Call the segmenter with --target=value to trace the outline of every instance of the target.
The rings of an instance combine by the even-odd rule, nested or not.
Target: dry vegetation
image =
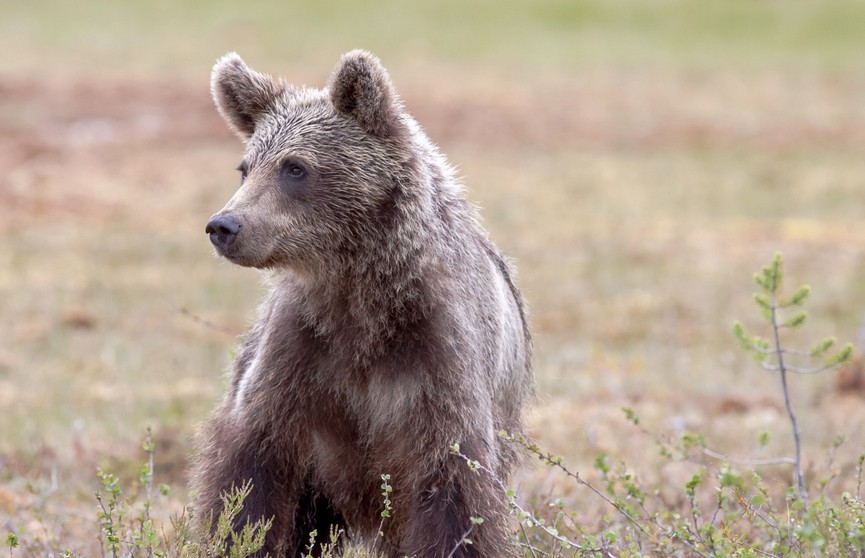
[[[786,456],[792,451],[777,378],[754,367],[729,333],[734,318],[760,329],[750,298],[752,273],[780,249],[792,283],[808,282],[815,288],[810,307],[814,330],[855,341],[865,310],[865,81],[860,70],[865,10],[853,2],[729,3],[726,11],[705,3],[655,2],[629,12],[624,3],[545,3],[536,10],[482,3],[465,14],[457,3],[403,11],[385,31],[371,14],[317,12],[309,5],[291,15],[302,29],[286,39],[276,22],[289,16],[253,2],[242,17],[227,7],[154,2],[143,14],[95,0],[75,4],[19,3],[0,25],[0,47],[14,59],[0,69],[0,462],[0,534],[15,529],[38,556],[51,547],[98,553],[94,492],[97,465],[110,467],[124,479],[137,479],[142,432],[148,424],[155,430],[157,480],[172,487],[153,512],[160,518],[179,512],[186,500],[185,471],[192,433],[220,394],[229,351],[261,295],[256,274],[214,259],[203,231],[206,220],[234,192],[240,147],[218,118],[207,93],[207,72],[215,57],[236,48],[255,66],[320,84],[340,52],[356,45],[372,48],[388,64],[409,108],[460,168],[496,242],[517,261],[537,340],[538,401],[530,416],[531,436],[590,480],[600,482],[592,463],[601,451],[634,467],[642,482],[675,504],[698,465],[660,457],[655,438],[698,431],[715,452],[750,459]],[[793,395],[803,427],[806,475],[812,484],[837,472],[827,491],[847,491],[865,440],[865,383],[860,369],[793,379]],[[561,498],[589,525],[611,512],[604,501],[542,467],[528,468],[515,481],[529,502]],[[789,466],[759,469],[770,482],[789,482]],[[621,407],[634,408],[647,435],[623,418]],[[397,8],[385,2],[371,11]]]

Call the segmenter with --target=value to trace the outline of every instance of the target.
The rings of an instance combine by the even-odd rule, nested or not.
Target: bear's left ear
[[[211,76],[211,90],[214,101],[220,113],[228,125],[244,140],[248,139],[253,133],[257,124],[265,113],[270,110],[278,97],[285,91],[287,86],[282,81],[277,81],[267,75],[255,71],[248,67],[236,53],[229,53],[223,57],[214,65]]]
[[[400,103],[388,74],[379,60],[369,52],[361,50],[353,50],[343,56],[330,81],[329,86],[331,100],[336,110],[351,117],[367,132],[378,137],[388,137],[394,134],[399,123]]]

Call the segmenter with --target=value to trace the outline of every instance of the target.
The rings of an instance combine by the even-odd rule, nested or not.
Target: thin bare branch
[[[232,336],[237,336],[239,333],[231,328],[226,326],[220,325],[204,318],[184,307],[178,307],[171,306],[180,314],[190,319],[196,323],[207,329],[220,333]]]
[[[708,456],[717,459],[733,464],[745,466],[759,466],[785,464],[786,465],[794,465],[796,461],[792,458],[777,458],[756,460],[735,458],[727,455],[718,453],[706,448],[703,448],[703,453]]]
[[[515,496],[508,496],[508,500],[510,505],[528,519],[536,526],[544,531],[551,537],[560,543],[574,549],[585,550],[586,548],[552,531],[535,518],[532,512],[523,508],[519,503]],[[505,494],[508,494],[508,489],[497,475],[490,469],[477,461],[471,459],[454,446],[451,451],[455,455],[466,461],[470,468],[481,471],[489,475]]]
[[[579,474],[570,470],[558,459],[554,459],[540,451],[524,439],[509,437],[511,442],[516,441],[528,450],[550,465],[557,468],[583,486],[587,488],[617,510],[620,514],[645,535],[654,541],[655,537],[635,518],[622,507],[590,483],[582,478]],[[653,524],[663,531],[664,535],[675,541],[679,541],[697,555],[703,558],[710,558],[710,556],[699,549],[691,542],[678,536],[674,531],[661,524],[658,520],[654,519]],[[497,483],[504,488],[500,480],[490,470],[484,469],[494,476]]]
[[[800,367],[788,365],[786,366],[786,370],[793,373],[807,375],[817,374],[829,370],[835,366],[831,364],[829,365],[825,365],[818,367]]]
[[[787,381],[787,370],[784,359],[784,354],[781,349],[780,332],[777,308],[777,300],[775,294],[772,292],[771,305],[771,317],[770,321],[772,328],[775,344],[777,351],[777,365],[782,385],[782,391],[784,396],[786,408],[793,432],[795,451],[795,456],[793,465],[795,478],[799,496],[807,506],[807,493],[805,487],[801,463],[801,439],[798,421],[793,408]]]

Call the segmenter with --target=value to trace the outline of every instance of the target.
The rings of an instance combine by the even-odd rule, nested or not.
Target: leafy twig
[[[781,292],[783,281],[783,264],[781,254],[777,252],[771,263],[754,276],[754,280],[762,291],[754,294],[754,300],[771,328],[772,342],[756,336],[748,336],[740,322],[734,323],[733,332],[744,348],[751,353],[763,369],[779,374],[787,414],[791,427],[794,444],[794,456],[791,460],[784,458],[775,461],[789,463],[793,466],[797,496],[807,505],[808,497],[802,467],[801,433],[798,420],[793,407],[788,382],[788,373],[815,374],[831,369],[849,360],[852,354],[852,344],[847,344],[833,355],[825,358],[820,366],[808,367],[790,365],[785,359],[786,356],[820,358],[825,356],[835,342],[830,338],[824,339],[807,352],[783,347],[781,339],[781,330],[791,328],[798,328],[805,323],[808,314],[802,309],[789,318],[784,320],[782,313],[788,309],[801,307],[810,294],[810,286],[802,285],[788,297],[782,297]],[[771,357],[774,362],[766,362]]]

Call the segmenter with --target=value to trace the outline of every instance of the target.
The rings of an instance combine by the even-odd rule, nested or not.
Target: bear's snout
[[[205,232],[208,234],[211,242],[221,254],[225,254],[230,248],[234,242],[242,226],[233,218],[229,216],[217,214],[210,219],[206,226]]]

